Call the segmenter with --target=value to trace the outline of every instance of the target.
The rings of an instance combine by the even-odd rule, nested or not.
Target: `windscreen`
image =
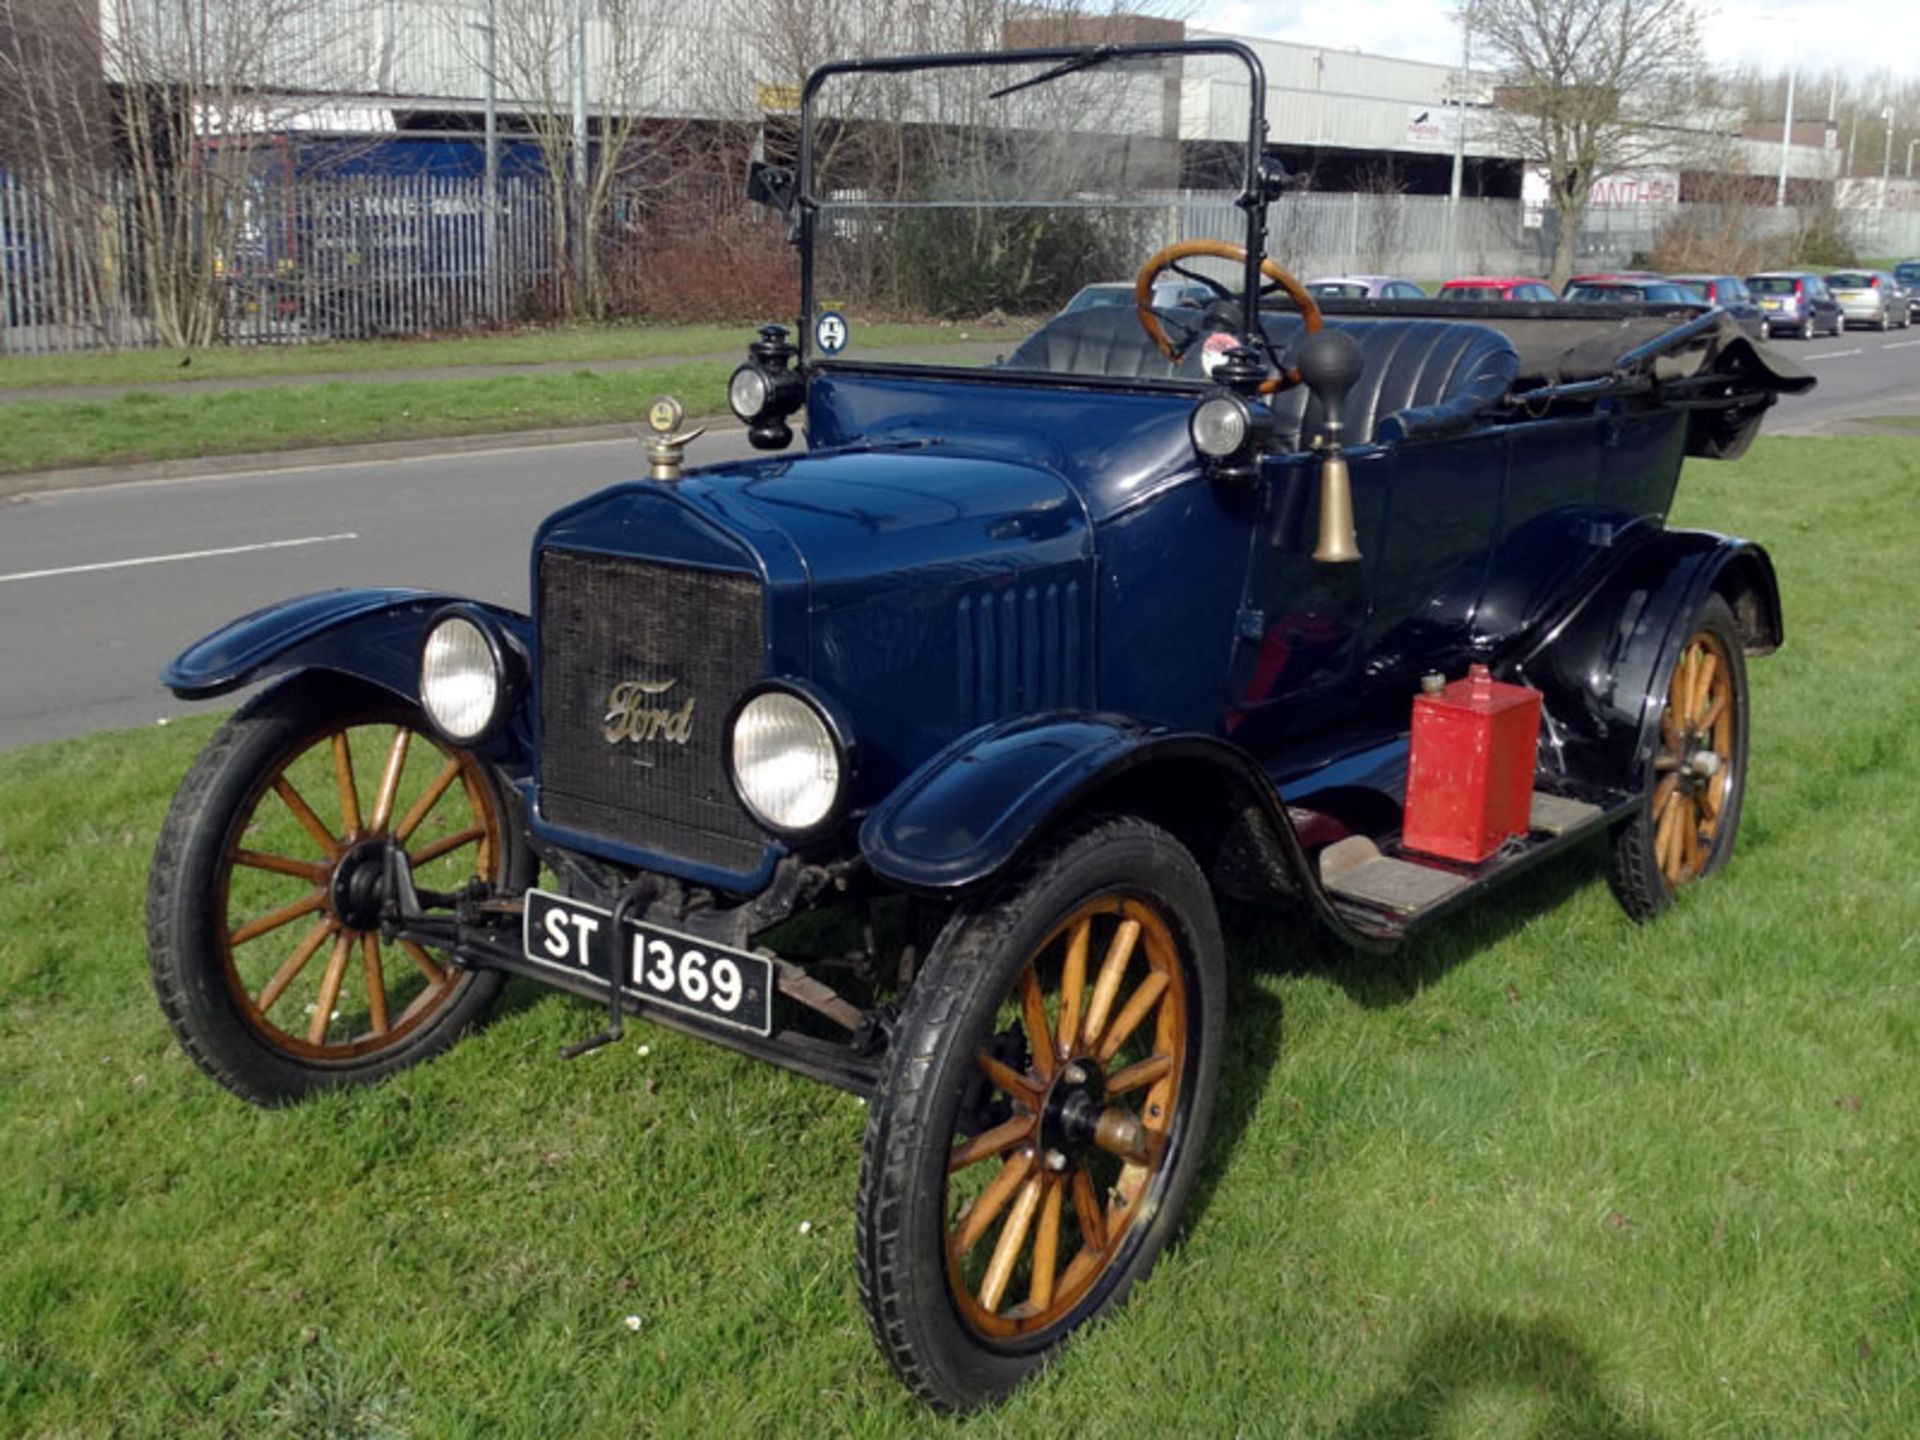
[[[812,360],[969,366],[996,365],[1063,374],[1173,378],[1177,363],[1161,354],[1140,323],[1131,288],[1145,261],[1175,241],[1206,236],[1239,246],[1247,242],[1247,213],[1235,204],[1246,186],[1249,70],[1231,54],[1087,51],[1038,57],[972,57],[960,64],[888,62],[826,74],[815,82],[804,119],[808,149],[801,177],[812,215],[806,346]],[[1242,293],[1244,267],[1227,259],[1183,261],[1188,276],[1166,271],[1149,297],[1177,344],[1207,305]],[[1219,105],[1215,91],[1223,76],[1238,82],[1239,108]],[[902,324],[930,326],[937,338],[901,345]]]
[[[1828,276],[1828,284],[1832,287],[1840,289],[1859,289],[1872,287],[1875,283],[1872,276],[1863,272],[1840,272]]]
[[[1799,282],[1792,276],[1758,276],[1749,280],[1749,289],[1755,293],[1767,295],[1780,295],[1797,293]]]

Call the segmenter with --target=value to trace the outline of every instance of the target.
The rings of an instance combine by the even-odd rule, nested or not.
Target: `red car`
[[[1438,293],[1440,298],[1492,301],[1558,301],[1558,295],[1545,281],[1532,277],[1510,277],[1463,277],[1446,282]]]

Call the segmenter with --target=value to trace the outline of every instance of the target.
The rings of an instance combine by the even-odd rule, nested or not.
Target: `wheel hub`
[[[1043,1102],[1040,1119],[1040,1135],[1043,1151],[1061,1155],[1074,1162],[1082,1160],[1094,1147],[1100,1118],[1106,1106],[1106,1077],[1100,1065],[1088,1057],[1067,1062],[1055,1076]]]
[[[377,929],[385,902],[388,844],[384,839],[370,839],[351,846],[337,862],[329,887],[329,900],[333,912],[344,925],[359,932]]]

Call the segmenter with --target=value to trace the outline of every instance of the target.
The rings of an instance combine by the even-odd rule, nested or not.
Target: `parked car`
[[[1909,294],[1909,314],[1920,314],[1920,260],[1906,260],[1896,265],[1892,273]]]
[[[1424,300],[1429,297],[1418,284],[1401,277],[1382,275],[1339,275],[1309,280],[1305,283],[1306,291],[1318,300],[1365,299]]]
[[[1602,272],[1570,276],[1568,286],[1585,284],[1602,283],[1621,281],[1658,281],[1666,278],[1654,272],[1630,270],[1626,271]]]
[[[1175,278],[1156,282],[1153,288],[1153,303],[1157,309],[1202,308],[1220,298],[1218,292],[1202,282]],[[1059,313],[1068,314],[1096,307],[1132,307],[1135,303],[1133,281],[1123,282],[1103,282],[1088,284],[1075,293]]]
[[[1698,294],[1680,285],[1664,280],[1597,280],[1570,283],[1562,298],[1569,302],[1611,302],[1680,305],[1701,305],[1706,303]]]
[[[1691,288],[1711,303],[1727,311],[1751,338],[1765,338],[1767,328],[1765,315],[1743,281],[1737,276],[1709,274],[1685,274],[1664,277],[1673,282]]]
[[[759,458],[686,468],[679,406],[651,405],[650,475],[566,503],[531,538],[532,612],[410,586],[333,590],[251,613],[184,650],[162,677],[177,695],[202,699],[269,682],[217,731],[179,789],[157,842],[146,911],[152,982],[187,1055],[222,1086],[267,1106],[382,1078],[446,1049],[484,1014],[511,973],[594,1000],[570,1057],[614,1041],[633,1012],[868,1099],[853,1230],[861,1304],[901,1381],[936,1407],[976,1407],[1009,1391],[1152,1269],[1201,1170],[1232,1004],[1218,896],[1272,902],[1272,925],[1384,952],[1544,862],[1604,840],[1615,895],[1645,921],[1730,862],[1749,775],[1748,663],[1781,643],[1780,587],[1760,544],[1665,523],[1685,457],[1739,454],[1778,395],[1814,382],[1770,367],[1724,318],[1514,312],[1495,326],[1455,303],[1334,319],[1266,253],[1268,204],[1284,180],[1253,142],[1233,154],[1235,234],[1141,254],[1138,286],[1204,257],[1240,276],[1232,302],[1185,330],[1155,306],[1092,306],[1051,317],[994,366],[891,363],[860,331],[890,278],[945,254],[982,306],[1031,260],[1011,243],[997,272],[971,237],[1034,237],[1037,202],[1053,208],[1048,265],[1097,271],[1132,213],[1109,155],[1114,60],[1132,80],[1235,70],[1255,138],[1268,103],[1258,55],[1223,39],[835,62],[803,87],[799,173],[758,165],[750,193],[783,211],[798,241],[800,333],[764,326],[728,389]],[[906,113],[951,115],[904,177],[864,147],[810,144],[868,113],[876,75]],[[1036,114],[1084,125],[1068,147],[1027,144]],[[666,1122],[726,1129],[726,1109],[689,1100]],[[537,1175],[498,1169],[545,1225]],[[760,1156],[828,1141],[798,1121]],[[701,1224],[733,1224],[719,1189]],[[1062,185],[1069,160],[1101,183]],[[1262,309],[1269,286],[1298,310]]]
[[[1780,271],[1747,276],[1747,285],[1764,312],[1768,336],[1784,332],[1809,341],[1819,332],[1837,336],[1845,328],[1841,308],[1829,293],[1821,276],[1810,272]]]
[[[1847,270],[1831,273],[1825,277],[1827,288],[1840,306],[1845,326],[1871,326],[1883,331],[1897,327],[1904,328],[1910,321],[1909,295],[1890,272],[1875,270]]]
[[[1545,281],[1529,277],[1464,277],[1445,282],[1438,293],[1441,298],[1463,300],[1522,301],[1555,301],[1560,297]]]

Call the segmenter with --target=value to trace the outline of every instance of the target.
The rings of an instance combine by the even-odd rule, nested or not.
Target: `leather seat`
[[[1386,443],[1460,429],[1513,388],[1520,360],[1510,340],[1492,327],[1447,320],[1411,319],[1350,320],[1328,320],[1327,328],[1349,332],[1361,347],[1362,369],[1342,408],[1343,438],[1348,445],[1370,441]],[[1324,431],[1325,415],[1303,385],[1282,394],[1272,403],[1286,448],[1299,449]],[[1263,326],[1283,356],[1297,352],[1304,325],[1296,314],[1263,315]]]
[[[1175,364],[1160,353],[1145,334],[1133,304],[1096,306],[1057,316],[1019,345],[1002,363],[1002,368],[1122,378],[1176,379]]]
[[[1513,388],[1519,357],[1507,337],[1488,326],[1449,320],[1388,318],[1374,319],[1329,319],[1327,327],[1351,333],[1361,348],[1362,370],[1342,409],[1346,443],[1391,442],[1459,430]],[[1026,340],[1002,362],[1004,368],[1121,378],[1200,379],[1204,374],[1199,343],[1189,346],[1178,364],[1169,361],[1148,341],[1132,306],[1106,306],[1060,315]],[[1303,385],[1283,393],[1273,402],[1283,449],[1300,449],[1324,429],[1324,416]],[[1298,314],[1263,314],[1262,324],[1283,360],[1296,352],[1304,329]]]

